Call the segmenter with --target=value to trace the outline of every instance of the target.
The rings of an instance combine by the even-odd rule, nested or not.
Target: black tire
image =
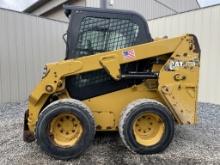
[[[85,151],[92,142],[94,138],[95,132],[95,124],[94,119],[91,112],[87,106],[81,102],[77,100],[71,99],[63,99],[54,102],[47,106],[40,114],[36,128],[36,136],[37,142],[41,149],[53,157],[57,159],[60,159],[64,160],[68,159],[75,158]],[[50,124],[53,119],[53,118],[62,113],[71,113],[75,115],[79,120],[82,124],[83,130],[83,132],[80,138],[74,146],[64,148],[56,145],[52,142],[52,141],[48,132],[48,129]]]
[[[166,149],[172,140],[173,139],[174,131],[174,121],[172,116],[168,109],[164,105],[157,101],[149,99],[141,99],[133,102],[128,105],[122,113],[119,125],[119,131],[121,138],[123,142],[126,146],[127,148],[136,153],[143,154],[152,154],[161,152]],[[159,116],[162,120],[164,124],[165,128],[165,130],[159,142],[151,146],[145,146],[138,143],[135,138],[132,127],[137,116],[141,114],[141,113],[145,113],[148,112],[153,113]]]

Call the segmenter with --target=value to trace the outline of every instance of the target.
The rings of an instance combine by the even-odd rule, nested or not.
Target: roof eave
[[[39,0],[37,1],[23,10],[23,12],[28,13],[30,13],[35,10],[49,1],[50,0]]]

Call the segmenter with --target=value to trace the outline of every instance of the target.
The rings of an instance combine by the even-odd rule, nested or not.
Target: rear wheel
[[[91,112],[88,107],[81,102],[73,99],[62,99],[64,100],[59,100],[52,103],[43,110],[40,115],[38,121],[36,129],[36,135],[37,141],[41,148],[50,155],[56,158],[61,159],[69,159],[74,158],[80,155],[91,143],[94,137],[95,133],[95,125],[93,117]]]
[[[171,114],[166,107],[159,102],[154,100],[146,99],[140,99],[129,104],[122,114],[119,126],[119,132],[122,139],[125,145],[131,150],[137,153],[144,154],[151,154],[160,152],[164,150],[168,146],[171,141],[173,137],[174,131],[174,122]]]

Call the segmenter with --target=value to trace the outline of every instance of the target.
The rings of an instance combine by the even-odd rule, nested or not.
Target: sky
[[[216,4],[220,4],[220,0],[198,0],[198,2],[199,2],[201,7],[209,6],[212,5]]]
[[[29,6],[33,3],[37,1],[38,0],[0,0],[0,6],[1,8],[5,8],[14,10],[21,11],[25,9],[25,8]]]
[[[38,0],[0,0],[0,7],[2,8],[6,8],[14,10],[21,11],[25,9],[25,8],[29,6],[33,3],[37,1]],[[198,3],[199,1],[201,7],[204,7],[216,4],[220,4],[220,0],[198,0]]]

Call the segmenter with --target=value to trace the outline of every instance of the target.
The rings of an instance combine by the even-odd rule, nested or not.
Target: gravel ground
[[[14,103],[0,104],[0,165],[9,164],[122,164],[195,164],[220,164],[220,106],[211,104],[199,103],[199,110],[200,122],[195,126],[176,126],[175,135],[173,140],[169,147],[162,153],[153,155],[140,155],[132,153],[126,149],[117,133],[97,134],[93,144],[82,156],[76,159],[68,161],[64,161],[56,160],[48,156],[43,152],[40,149],[35,142],[31,143],[25,143],[22,141],[23,115],[27,106],[25,102],[20,103]]]

